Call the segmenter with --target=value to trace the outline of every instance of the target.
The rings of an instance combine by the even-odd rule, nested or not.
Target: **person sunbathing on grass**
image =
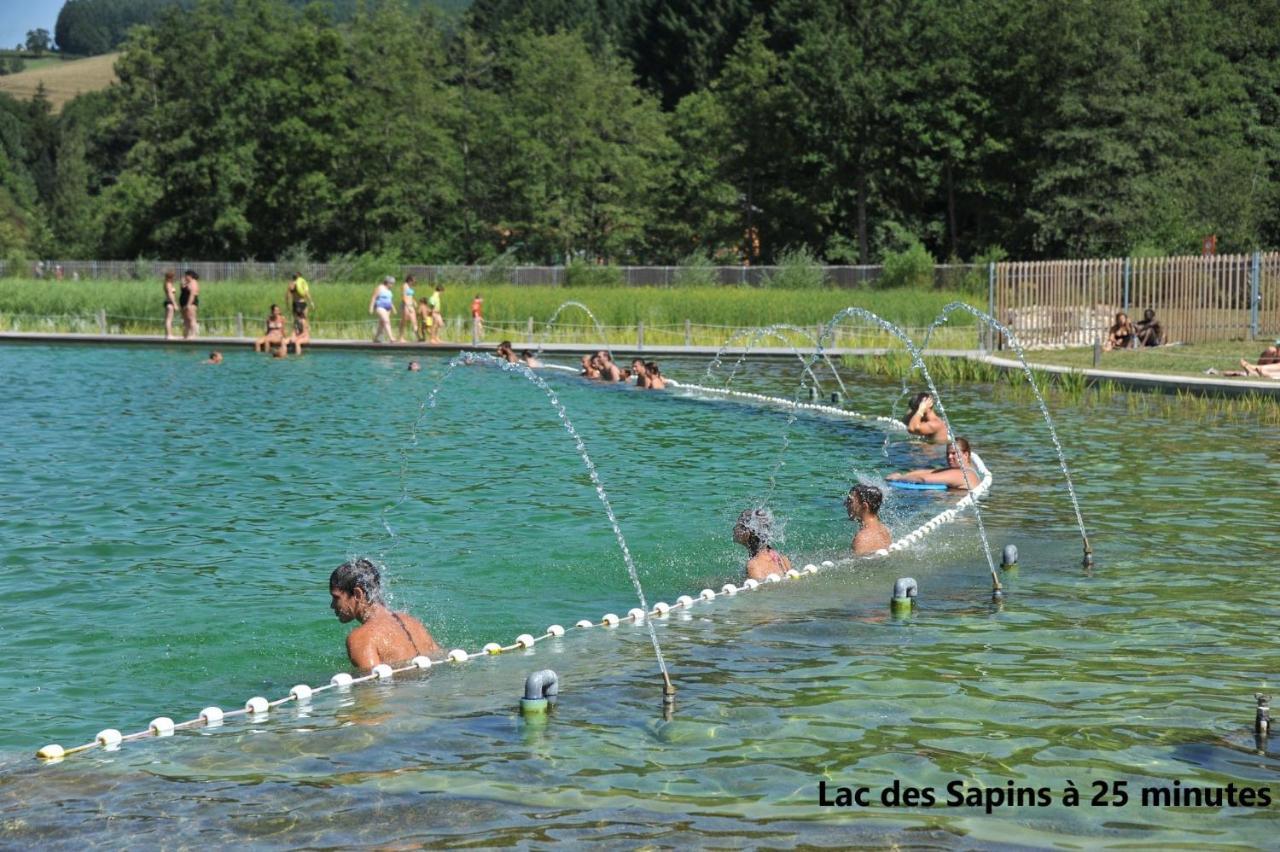
[[[970,445],[966,438],[957,437],[954,442],[947,450],[947,466],[942,468],[916,470],[900,473],[891,473],[886,478],[890,480],[903,480],[908,482],[945,484],[949,489],[968,490],[976,486],[981,478],[972,464]]]
[[[1242,358],[1239,363],[1242,369],[1236,370],[1219,371],[1211,367],[1204,372],[1208,375],[1218,375],[1238,377],[1249,376],[1269,377],[1273,378],[1277,376],[1276,368],[1280,366],[1280,345],[1274,344],[1264,349],[1256,363],[1251,363]]]
[[[442,650],[421,622],[407,613],[392,611],[386,606],[382,590],[380,572],[373,562],[365,558],[358,558],[340,566],[332,572],[329,582],[331,608],[341,623],[358,620],[361,624],[348,635],[346,643],[349,659],[356,668],[369,669],[383,663],[399,663],[420,655],[436,659],[443,656]]]

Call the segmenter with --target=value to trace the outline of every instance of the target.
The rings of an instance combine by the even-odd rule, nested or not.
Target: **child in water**
[[[790,560],[772,547],[774,520],[772,513],[765,507],[747,509],[741,513],[733,530],[734,541],[748,549],[750,555],[746,567],[746,578],[762,581],[772,574],[783,574],[792,567]]]

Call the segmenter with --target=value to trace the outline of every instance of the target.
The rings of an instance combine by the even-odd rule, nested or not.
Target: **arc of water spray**
[[[428,410],[435,408],[438,396],[452,372],[460,365],[485,364],[499,367],[504,371],[517,373],[542,390],[557,414],[564,428],[573,440],[611,525],[629,575],[639,599],[641,609],[647,614],[650,610],[632,556],[595,465],[588,452],[585,443],[570,420],[566,409],[553,389],[539,376],[523,363],[511,363],[486,353],[465,352],[451,359],[445,373],[421,405],[413,429],[409,446],[416,446],[417,432]],[[646,617],[645,621],[664,683],[664,695],[672,695],[674,691],[652,620]],[[387,519],[387,514],[401,505],[407,497],[404,481],[408,457],[407,450],[402,450],[401,493],[397,501],[382,510],[381,519],[384,528],[395,542],[395,534]]]
[[[802,354],[781,331],[787,331],[798,334],[805,338],[817,349],[818,341],[804,329],[790,324],[778,324],[772,326],[738,330],[720,347],[707,368],[706,379],[713,380],[713,371],[721,365],[721,357],[734,341],[751,334],[745,351],[738,357],[724,383],[723,387],[728,387],[736,376],[747,355],[761,337],[771,336],[791,346],[795,355],[821,392],[821,385],[816,376],[805,362]],[[824,352],[822,357],[840,388],[842,395],[848,398],[848,392],[836,367]]]
[[[571,307],[577,308],[585,312],[592,322],[603,346],[612,360],[613,354],[603,327],[590,309],[585,305],[579,302],[570,300],[563,303],[556,309],[544,325],[544,330],[537,346],[537,353],[541,355],[554,324],[564,309]]]
[[[924,361],[922,352],[901,328],[866,309],[854,306],[850,306],[836,313],[825,325],[819,337],[817,349],[805,366],[811,368],[823,351],[835,328],[843,320],[852,316],[858,316],[876,324],[884,331],[899,339],[912,355],[913,366],[921,371],[937,403],[937,410],[947,429],[949,446],[955,450],[961,463],[961,470],[967,490],[972,491],[974,472],[956,446],[954,439],[955,435],[945,411],[940,395]],[[790,443],[790,428],[798,417],[800,396],[804,388],[804,376],[802,373],[796,397],[793,401],[791,413],[785,426],[783,446],[776,464],[770,475],[770,494],[776,485],[776,478],[784,463],[784,457]],[[974,500],[972,504],[974,511],[984,555],[988,563],[995,593],[1001,595],[1001,585],[992,554],[978,501]]]
[[[954,311],[961,310],[986,323],[1007,339],[1015,351],[1044,418],[1063,473],[1083,544],[1084,553],[1083,562],[1086,567],[1093,563],[1091,546],[1088,539],[1079,504],[1065,456],[1051,416],[1025,357],[1025,351],[1012,330],[987,313],[964,302],[956,301],[947,304],[927,329],[921,349],[927,348],[934,330],[946,321]],[[906,388],[906,381],[904,377],[904,392]]]

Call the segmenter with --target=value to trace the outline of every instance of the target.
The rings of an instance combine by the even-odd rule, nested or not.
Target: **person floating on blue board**
[[[331,608],[342,624],[356,619],[362,623],[347,636],[347,651],[352,664],[361,669],[369,669],[380,664],[406,661],[420,655],[435,659],[443,657],[443,652],[422,623],[407,613],[392,611],[385,605],[378,568],[367,558],[358,558],[340,566],[330,575]]]
[[[852,549],[855,556],[863,556],[872,554],[879,550],[888,548],[892,542],[892,536],[889,530],[880,519],[878,514],[883,500],[882,492],[874,486],[859,483],[853,487],[845,498],[844,504],[850,520],[859,524],[859,529],[852,539]]]
[[[896,482],[930,486],[943,486],[949,489],[968,490],[978,484],[981,478],[971,462],[971,451],[969,442],[964,437],[957,437],[947,450],[947,466],[942,468],[922,469],[899,473],[891,473],[885,478],[892,484]]]

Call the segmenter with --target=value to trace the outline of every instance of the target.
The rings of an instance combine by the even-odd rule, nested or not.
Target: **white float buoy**
[[[565,635],[565,628],[558,624],[553,624],[547,628],[546,632],[554,637],[561,637]],[[579,622],[577,626],[581,626],[581,622]]]
[[[483,652],[490,655],[500,654],[502,650],[502,646],[495,642],[485,643],[482,649]]]
[[[777,583],[782,579],[781,575],[775,572],[770,574],[766,576],[765,581],[767,583]]]
[[[269,702],[265,697],[255,696],[248,700],[245,704],[245,709],[251,714],[264,714],[268,712],[269,708]]]
[[[620,620],[616,614],[612,613],[608,613],[603,616],[602,621],[606,626],[613,627],[617,626]]]
[[[887,556],[889,551],[885,548],[881,548],[874,552],[878,556]]]
[[[65,755],[65,750],[61,745],[55,744],[50,744],[40,749],[37,753],[37,757],[42,760],[51,761],[61,760]]]
[[[590,628],[594,626],[594,622],[593,622],[588,619],[582,619],[577,622],[575,626],[579,628]]]
[[[738,589],[732,583],[728,583],[723,586],[721,592],[726,595],[732,596],[737,594]]]
[[[298,684],[291,688],[289,695],[299,703],[304,703],[310,700],[313,693],[311,687],[305,684]]]
[[[418,655],[411,659],[411,664],[422,670],[429,669],[432,665],[432,661],[429,657],[422,655]]]
[[[681,595],[677,600],[677,604],[685,608],[691,607],[694,602],[693,598],[687,595]]]
[[[113,749],[118,747],[122,741],[122,735],[119,730],[109,728],[101,731],[96,735],[95,740],[98,744],[108,749]]]
[[[628,611],[628,618],[632,619],[636,624],[643,622],[646,616],[645,610],[638,608],[633,608]]]
[[[174,723],[172,719],[168,717],[157,717],[150,722],[149,729],[157,737],[170,736],[174,733]]]
[[[825,560],[821,563],[821,567],[826,568],[835,568],[835,563],[830,560]],[[815,571],[817,566],[805,566],[808,567],[815,567]]]
[[[207,725],[212,726],[220,724],[223,721],[224,715],[223,711],[217,706],[210,706],[205,708],[200,712],[199,716]]]
[[[654,604],[654,612],[661,616],[666,616],[669,612],[671,608],[669,604],[660,601]]]
[[[332,676],[330,683],[334,686],[340,688],[345,688],[350,687],[353,681],[353,678],[349,673],[341,672]]]
[[[522,634],[516,637],[515,643],[519,646],[527,649],[533,647],[535,641],[531,634]]]
[[[743,588],[750,590],[754,590],[758,588],[760,584],[757,580],[751,578],[747,578],[742,585]]]
[[[468,659],[468,654],[465,650],[459,649],[452,649],[448,655],[448,661],[456,663],[466,662]]]
[[[716,597],[716,593],[712,590],[708,588],[704,588],[699,594],[700,598],[705,601],[711,601]]]
[[[371,673],[379,679],[383,680],[392,678],[394,673],[390,665],[386,664],[380,664],[372,668]]]

